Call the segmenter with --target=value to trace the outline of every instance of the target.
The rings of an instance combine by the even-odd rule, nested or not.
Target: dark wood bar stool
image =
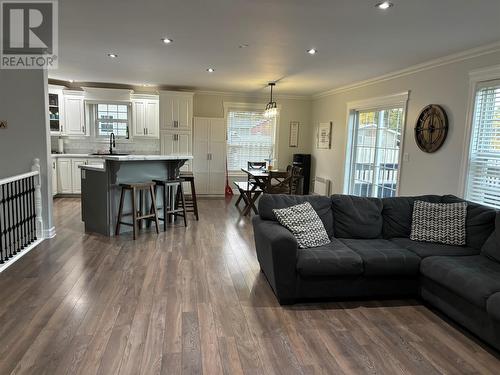
[[[142,223],[142,220],[154,220],[157,234],[159,233],[159,220],[155,203],[156,201],[154,187],[156,183],[150,182],[145,182],[141,183],[124,183],[120,184],[121,192],[118,217],[115,234],[120,235],[120,226],[123,225],[133,226],[133,239],[136,239],[138,227],[138,223]],[[123,208],[126,190],[131,192],[132,212],[127,214],[123,214]],[[143,213],[143,192],[149,192],[151,200],[151,208],[148,214]],[[122,219],[125,216],[129,216],[132,215],[132,223],[123,222]],[[137,193],[139,193],[139,211],[137,208]]]
[[[199,218],[196,191],[195,187],[194,176],[193,172],[180,172],[180,178],[190,183],[191,194],[185,196],[186,212],[190,213],[194,213],[195,217],[198,222]]]
[[[172,218],[173,220],[177,217],[183,217],[184,225],[187,226],[186,213],[186,205],[184,196],[183,185],[184,180],[179,178],[180,179],[153,180],[155,184],[155,192],[158,187],[163,187],[162,195],[163,199],[163,217],[158,217],[159,220],[163,221],[164,227],[166,231],[168,219]],[[176,199],[179,195],[180,199]]]

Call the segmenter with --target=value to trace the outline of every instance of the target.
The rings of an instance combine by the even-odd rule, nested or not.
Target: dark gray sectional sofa
[[[387,198],[383,199],[336,195],[331,197],[310,196],[263,195],[259,203],[259,215],[253,218],[257,255],[261,268],[281,304],[291,304],[301,301],[315,299],[367,298],[388,297],[419,296],[480,337],[500,351],[500,214],[497,210],[468,201],[466,227],[467,237],[465,246],[456,246],[410,240],[413,205],[416,200],[438,203],[450,203],[464,201],[452,195]],[[330,244],[312,249],[298,249],[296,240],[289,231],[277,222],[271,210],[290,206],[309,201],[317,212],[325,227],[331,240]]]

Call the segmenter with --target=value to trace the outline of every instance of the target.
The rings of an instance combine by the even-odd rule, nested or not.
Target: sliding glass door
[[[399,107],[357,111],[353,113],[352,137],[350,144],[350,157],[348,194],[367,197],[391,197],[396,196],[398,185],[399,164],[404,112],[404,107]]]

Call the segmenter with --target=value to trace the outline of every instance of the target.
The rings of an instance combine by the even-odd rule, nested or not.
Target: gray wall
[[[0,70],[0,119],[8,121],[8,129],[0,129],[0,179],[30,171],[35,157],[40,159],[42,183],[42,191],[44,230],[52,229],[52,208],[51,179],[48,175],[50,144],[48,134],[47,97],[47,76],[44,70]]]
[[[347,102],[367,99],[394,94],[409,90],[409,97],[404,142],[404,152],[409,154],[409,162],[402,162],[400,195],[413,195],[430,193],[439,194],[461,194],[462,190],[460,183],[462,153],[466,134],[466,115],[469,91],[469,71],[500,64],[500,52],[494,52],[477,57],[436,67],[411,74],[315,99],[312,110],[312,121],[315,126],[321,122],[333,121],[332,150],[317,150],[313,140],[311,147],[313,153],[313,176],[319,176],[331,179],[333,183],[332,193],[342,193],[346,155]],[[440,104],[446,109],[450,124],[450,129],[447,140],[441,149],[432,154],[427,154],[419,150],[414,140],[413,129],[420,110],[428,104]]]

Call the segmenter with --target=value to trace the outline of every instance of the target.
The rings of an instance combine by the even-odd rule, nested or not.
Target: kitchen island
[[[86,232],[97,233],[107,236],[114,236],[121,190],[120,183],[127,183],[151,181],[155,179],[170,179],[178,177],[180,169],[186,161],[191,160],[193,156],[178,155],[104,155],[99,157],[104,160],[103,166],[85,165],[80,166],[81,170],[81,185],[82,217]],[[124,206],[124,212],[131,212],[131,199],[128,194]],[[130,230],[127,226],[122,226],[122,232]],[[149,207],[150,201],[145,201],[145,207]],[[161,197],[156,198],[160,201]]]

